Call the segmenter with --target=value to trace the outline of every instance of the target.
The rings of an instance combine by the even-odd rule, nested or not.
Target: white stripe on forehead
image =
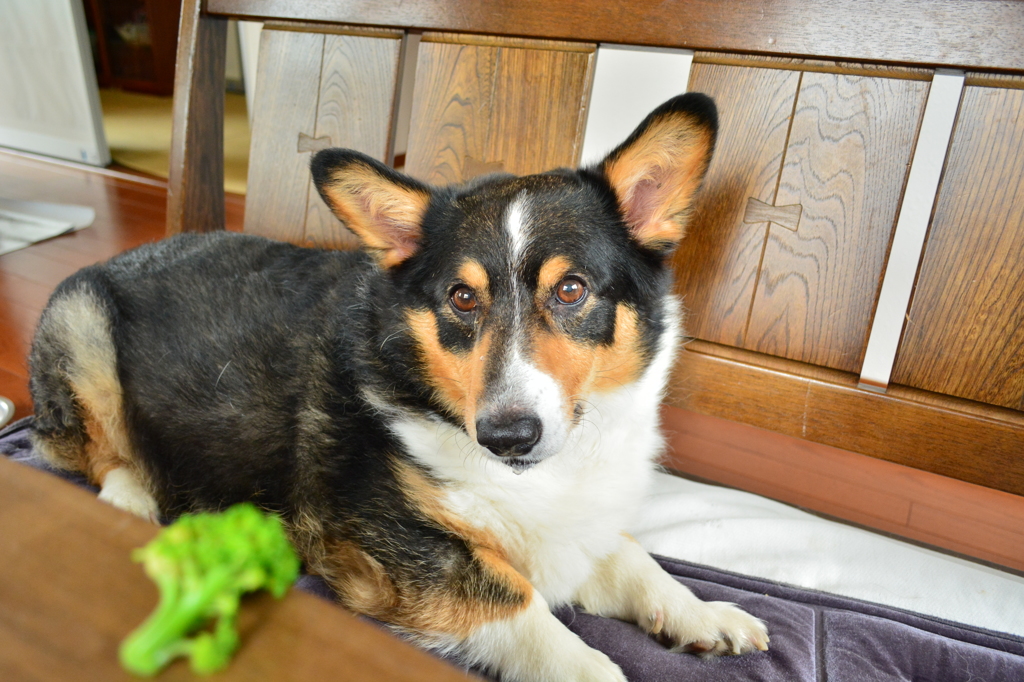
[[[530,234],[528,203],[526,191],[524,190],[518,194],[508,208],[505,219],[505,226],[509,235],[511,247],[510,259],[512,264],[518,264],[522,257],[529,242]]]

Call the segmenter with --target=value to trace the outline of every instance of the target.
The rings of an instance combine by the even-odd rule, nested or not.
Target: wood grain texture
[[[0,458],[0,567],[0,639],[0,678],[7,680],[51,680],[114,681],[138,679],[120,668],[117,656],[118,643],[154,609],[159,595],[155,585],[131,559],[131,551],[152,539],[157,527],[99,501],[90,493],[52,475]],[[280,602],[265,593],[244,600],[239,614],[239,630],[242,643],[228,668],[215,679],[244,681],[345,679],[355,682],[386,680],[466,681],[470,677],[372,625],[360,621],[324,600],[292,589]],[[177,660],[158,676],[160,680],[195,680],[185,661]]]
[[[397,29],[328,23],[293,21],[282,21],[274,19],[270,19],[262,23],[264,28],[272,30],[308,32],[323,34],[335,34],[392,39],[401,39],[405,32]]]
[[[1024,89],[1024,74],[993,73],[979,72],[967,72],[965,80],[965,86],[973,86],[994,87],[1016,89]]]
[[[1024,91],[970,86],[965,91],[920,270],[919,277],[894,370],[893,382],[1020,410],[1024,408],[1024,188],[1021,181],[1024,174]]]
[[[748,201],[743,217],[743,223],[773,223],[794,231],[798,229],[803,207],[799,204],[784,206],[771,206],[752,197]]]
[[[224,229],[224,191],[223,131],[227,19],[201,13],[201,0],[185,0],[182,10],[174,84],[173,122],[169,166],[167,221],[167,235],[187,231],[201,232]]]
[[[591,53],[595,48],[595,44],[570,41],[539,40],[497,35],[478,35],[459,33],[437,32],[429,32],[422,37],[426,42],[447,43],[461,45],[472,45],[490,47],[507,47],[528,49],[557,50]]]
[[[330,146],[354,149],[383,162],[387,160],[389,153],[389,135],[397,101],[398,68],[401,44],[400,35],[387,38],[342,35],[326,35],[325,40],[314,135],[320,139],[326,138]],[[308,183],[304,243],[333,248],[354,248],[360,242],[330,211],[319,195],[307,170],[306,175]],[[308,166],[309,155],[303,155]]]
[[[1015,569],[1024,571],[1024,497],[995,490],[724,419],[666,406],[661,414],[668,447],[664,463],[668,467],[688,475],[728,485],[851,522]]]
[[[775,368],[765,368],[763,356],[720,357],[714,345],[694,342],[680,355],[667,401],[670,405],[737,421],[798,438],[872,456],[903,465],[1019,495],[1024,494],[1024,471],[1018,463],[1024,447],[1024,422],[982,417],[972,411],[953,409],[956,399],[948,399],[947,407],[901,397],[857,389],[855,374],[846,374],[848,383],[806,375],[780,358]]]
[[[433,42],[427,33],[420,44],[405,171],[433,184],[449,184],[470,178],[472,169],[499,170],[519,174],[533,173],[577,164],[593,69],[593,45],[587,53],[560,49],[534,49],[455,44],[447,34],[442,42]]]
[[[687,233],[673,257],[678,293],[682,295],[688,312],[686,331],[695,337],[725,344],[742,346],[768,225],[744,223],[748,201],[752,198],[773,205],[786,146],[790,118],[793,111],[800,75],[795,72],[720,65],[693,64],[689,89],[709,94],[715,99],[719,110],[720,128],[716,148]]]
[[[655,4],[641,0],[565,0],[555,3],[545,0],[423,0],[413,3],[339,2],[332,0],[208,0],[208,11],[219,14],[258,17],[271,17],[490,34],[796,56],[822,56],[839,59],[1001,69],[1024,68],[1024,3],[1008,0],[789,0],[758,4],[739,0],[669,0]]]
[[[834,73],[838,74],[897,78],[901,79],[931,81],[933,69],[900,65],[863,63],[859,62],[782,57],[769,55],[735,54],[718,52],[698,51],[694,53],[694,63],[715,64],[808,72]]]
[[[860,369],[871,318],[929,84],[923,82],[805,72],[802,81],[775,203],[776,207],[798,204],[804,207],[797,230],[772,224],[769,230],[746,336],[745,348],[850,372]]]
[[[309,153],[299,153],[299,133],[315,137],[318,104],[325,39],[323,34],[307,32],[263,30],[261,34],[258,72],[252,121],[252,141],[250,153],[245,232],[303,244],[310,189]]]

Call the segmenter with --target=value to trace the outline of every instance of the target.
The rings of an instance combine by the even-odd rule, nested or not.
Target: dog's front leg
[[[464,642],[463,649],[470,661],[481,663],[493,671],[499,671],[504,682],[627,682],[619,667],[604,654],[590,647],[561,623],[551,612],[543,597],[534,590],[530,603],[520,612],[508,619],[491,622],[478,627]]]
[[[606,655],[589,647],[552,614],[543,596],[495,550],[446,537],[421,556],[422,562],[391,561],[386,551],[378,552],[379,560],[349,539],[331,538],[325,544],[316,536],[301,544],[313,570],[323,575],[350,609],[393,625],[428,647],[458,651],[467,662],[500,674],[502,682],[626,682],[622,672]],[[400,545],[407,550],[413,543]]]
[[[728,602],[702,602],[687,588],[663,570],[633,538],[626,536],[619,549],[598,564],[593,575],[579,590],[576,600],[587,611],[594,614],[634,622],[669,644],[673,650],[716,655],[746,653],[755,649],[766,650],[769,639],[765,624]]]

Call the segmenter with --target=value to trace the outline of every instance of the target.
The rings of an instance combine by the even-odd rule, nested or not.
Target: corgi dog
[[[87,473],[107,502],[152,520],[249,501],[281,516],[309,572],[322,575],[348,608],[517,682],[625,680],[608,656],[587,646],[552,614],[552,607],[573,603],[594,614],[633,622],[680,651],[734,655],[768,648],[765,624],[731,604],[701,602],[624,533],[644,496],[663,446],[657,414],[682,331],[668,257],[681,238],[715,144],[716,106],[707,96],[686,93],[661,105],[596,167],[524,176],[492,175],[455,186],[431,187],[352,150],[323,149],[310,162],[317,189],[336,215],[362,241],[361,251],[319,250],[230,233],[178,235],[81,270],[58,286],[41,318],[30,356],[35,445],[55,466]]]

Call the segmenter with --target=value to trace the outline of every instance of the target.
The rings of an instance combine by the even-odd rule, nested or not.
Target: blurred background
[[[181,0],[4,0],[3,19],[0,23],[0,123],[0,146],[101,166],[110,166],[163,178],[168,176],[175,60],[181,7]],[[226,66],[225,141],[225,190],[235,193],[245,193],[250,136],[246,95],[254,81],[261,23],[230,21]]]

